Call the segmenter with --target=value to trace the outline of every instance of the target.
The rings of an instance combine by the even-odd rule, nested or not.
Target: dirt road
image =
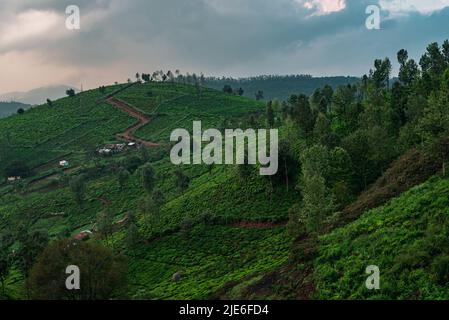
[[[135,142],[140,143],[147,147],[157,147],[161,145],[151,142],[135,137],[134,134],[138,129],[144,126],[150,122],[150,118],[149,118],[129,105],[125,102],[116,98],[112,97],[105,100],[109,103],[131,116],[137,119],[138,123],[130,127],[123,133],[117,134],[117,138],[131,142]]]

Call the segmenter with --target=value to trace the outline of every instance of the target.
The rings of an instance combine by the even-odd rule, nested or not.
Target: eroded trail
[[[134,118],[138,119],[138,123],[128,128],[124,133],[117,134],[117,138],[131,142],[135,142],[140,143],[147,147],[157,147],[161,145],[156,143],[155,143],[138,138],[134,136],[134,133],[140,128],[144,126],[150,122],[150,118],[141,113],[125,102],[113,97],[109,97],[106,101],[129,115]]]

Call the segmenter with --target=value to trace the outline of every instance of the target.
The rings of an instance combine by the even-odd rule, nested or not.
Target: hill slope
[[[32,107],[30,106],[32,105],[25,104],[18,102],[0,102],[0,118],[9,116],[14,114],[20,109],[22,109],[26,110]]]
[[[12,92],[0,94],[0,101],[15,101],[31,105],[37,105],[45,103],[46,99],[56,100],[61,98],[65,96],[65,91],[74,87],[63,85],[58,86],[53,86],[38,88],[29,91],[23,92]]]
[[[291,187],[288,193],[283,185],[272,186],[269,180],[254,173],[243,180],[234,166],[219,166],[212,168],[202,165],[183,166],[181,171],[191,180],[184,190],[177,188],[175,171],[179,169],[170,162],[168,138],[172,129],[180,127],[190,130],[194,119],[203,120],[204,127],[218,127],[226,120],[240,121],[249,114],[262,112],[266,107],[263,103],[205,88],[199,93],[194,86],[165,83],[136,84],[107,87],[104,92],[93,90],[52,102],[53,106],[43,105],[19,115],[0,120],[0,134],[9,133],[9,139],[0,143],[9,160],[20,158],[32,169],[30,175],[17,184],[0,184],[0,232],[14,229],[26,220],[30,230],[46,230],[52,239],[77,235],[81,230],[95,230],[97,216],[106,210],[112,213],[115,232],[106,240],[99,240],[127,256],[129,263],[129,297],[164,298],[206,298],[228,282],[264,273],[280,266],[286,261],[291,239],[287,236],[284,224],[288,217],[288,210],[295,198],[295,192]],[[107,101],[112,96],[151,120],[134,134],[145,140],[161,142],[159,147],[128,150],[110,157],[97,157],[95,149],[107,143],[120,142],[119,134],[134,126],[137,120]],[[154,187],[161,192],[163,201],[158,214],[147,214],[141,206],[149,196],[142,186],[141,167],[150,162],[158,176]],[[120,221],[130,212],[136,213],[141,242],[130,250],[126,245],[126,226]],[[15,268],[7,280],[7,296],[23,299],[23,292],[19,289],[23,281],[23,275]],[[83,175],[86,182],[82,205],[76,202],[69,181]],[[117,174],[120,168],[127,168],[131,175],[123,188],[118,184]],[[178,285],[171,280],[174,272],[182,272],[184,280]],[[64,169],[58,168],[59,159],[67,159],[71,167]]]
[[[318,297],[326,299],[449,299],[448,280],[449,260],[448,243],[449,217],[448,206],[449,180],[435,177],[423,184],[390,201],[388,204],[365,213],[356,221],[321,238],[318,256],[315,262],[315,277],[317,281]],[[366,290],[365,283],[367,276],[364,271],[370,264],[380,267],[381,279],[381,289],[373,291]]]
[[[260,90],[264,92],[264,100],[270,100],[277,99],[282,101],[286,100],[293,94],[302,94],[311,95],[317,89],[329,85],[334,88],[344,85],[357,83],[361,80],[356,77],[347,77],[343,76],[335,77],[314,77],[306,75],[294,75],[290,76],[263,76],[237,79],[231,78],[206,78],[206,86],[219,90],[222,90],[225,85],[229,85],[236,90],[240,88],[244,89],[244,96],[254,98],[256,93]]]

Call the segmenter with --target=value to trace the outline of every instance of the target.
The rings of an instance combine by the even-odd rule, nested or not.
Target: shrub
[[[435,260],[432,266],[433,272],[436,278],[437,283],[441,285],[447,285],[449,282],[449,256],[445,255],[446,256],[441,256],[436,259]]]

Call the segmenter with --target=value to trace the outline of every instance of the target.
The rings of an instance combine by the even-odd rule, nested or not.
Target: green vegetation
[[[258,87],[253,100],[242,95],[252,91],[241,85],[224,85],[218,90],[207,88],[205,76],[183,75],[179,72],[137,73],[137,82],[100,88],[76,94],[69,90],[66,97],[0,120],[0,269],[1,297],[14,299],[67,297],[59,287],[46,290],[46,296],[37,293],[42,283],[60,282],[64,275],[44,269],[60,270],[66,258],[81,259],[98,254],[111,262],[111,282],[103,281],[100,293],[80,298],[203,299],[212,297],[393,299],[418,298],[448,298],[449,268],[447,202],[449,183],[446,175],[449,152],[449,41],[441,46],[431,43],[418,65],[403,49],[398,54],[400,73],[397,81],[391,82],[391,63],[389,59],[376,60],[372,69],[361,81],[334,88],[332,82],[307,94],[297,92],[284,101],[262,102],[266,88]],[[201,120],[204,128],[279,128],[279,170],[275,176],[259,176],[257,166],[173,165],[169,159],[171,131],[176,128],[191,129],[193,120]],[[365,286],[367,265],[379,265],[381,272],[381,291],[368,291]],[[74,243],[82,242],[72,256],[61,258],[63,247]],[[280,81],[277,76],[250,81]]]
[[[205,86],[220,90],[226,85],[237,91],[242,88],[243,93],[238,95],[243,95],[254,99],[259,90],[263,92],[265,100],[270,100],[277,99],[282,101],[288,99],[293,92],[311,95],[317,88],[321,88],[327,85],[337,88],[342,85],[355,84],[361,80],[355,77],[313,77],[309,75],[302,75],[280,76],[266,75],[256,77],[236,79],[232,78],[205,78]]]
[[[371,210],[363,215],[353,223],[322,237],[315,265],[315,276],[317,280],[318,298],[327,299],[449,299],[447,260],[449,256],[448,245],[449,216],[448,207],[449,179],[434,178],[391,201],[385,206]],[[366,290],[365,283],[366,277],[365,270],[368,265],[378,265],[381,273],[381,290],[375,291]]]

